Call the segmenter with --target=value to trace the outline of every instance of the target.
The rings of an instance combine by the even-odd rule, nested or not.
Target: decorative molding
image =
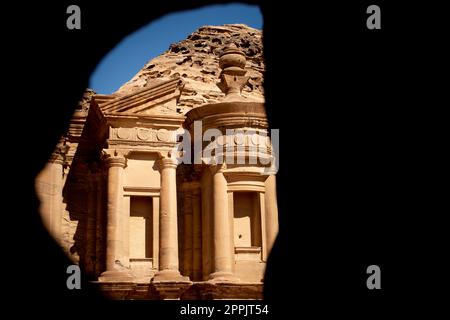
[[[149,86],[142,89],[126,95],[116,95],[111,99],[99,101],[99,106],[102,112],[106,114],[109,113],[121,113],[138,114],[157,105],[161,105],[167,100],[173,99],[178,100],[184,85],[180,78],[176,78]]]
[[[124,192],[124,196],[144,196],[159,197],[160,195],[160,187],[152,187],[132,186],[124,186],[123,188]]]
[[[186,115],[186,120],[185,124],[187,128],[192,129],[194,121],[198,120],[202,120],[202,127],[204,131],[210,128],[250,128],[254,129],[258,128],[267,129],[268,125],[264,103],[258,102],[239,102],[233,101],[231,102],[223,102],[212,104],[207,104],[190,110]]]
[[[265,181],[267,177],[256,171],[246,171],[227,169],[229,170],[224,171],[224,175],[227,181],[228,188],[228,192],[241,191],[253,191],[258,192],[265,193]]]
[[[89,125],[89,134],[100,144],[104,143],[105,139],[108,139],[108,144],[113,145],[125,144],[134,146],[139,144],[150,145],[161,144],[161,146],[167,146],[175,143],[175,135],[173,131],[179,130],[182,126],[185,120],[185,116],[177,109],[177,103],[182,89],[184,85],[182,80],[178,78],[157,83],[126,95],[115,94],[109,95],[94,95],[91,102],[90,115],[87,120]]]
[[[265,193],[265,186],[259,184],[255,182],[245,181],[246,182],[236,183],[229,183],[228,186],[228,192],[236,192],[243,191],[247,192],[248,191]]]
[[[251,246],[253,247],[235,247],[235,253],[237,254],[241,253],[245,253],[260,254],[261,252],[261,247]]]
[[[110,127],[109,142],[118,141],[127,143],[130,142],[147,142],[170,143],[176,143],[176,135],[177,131],[173,130],[168,130],[164,128],[158,129],[147,128],[137,127],[130,128],[122,127],[116,128]]]

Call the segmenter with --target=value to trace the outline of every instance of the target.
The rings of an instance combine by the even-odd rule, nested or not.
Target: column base
[[[125,270],[114,270],[112,271],[106,271],[102,273],[98,279],[99,282],[133,282],[134,278],[129,271]]]
[[[233,274],[234,273],[226,272],[215,272],[211,274],[210,274],[208,282],[212,282],[216,283],[217,282],[231,282],[235,283],[236,282],[240,282],[240,279]]]
[[[156,273],[152,279],[151,282],[188,282],[190,283],[190,279],[186,276],[182,276],[179,271],[175,270],[161,270]]]
[[[157,272],[150,282],[150,286],[153,292],[155,292],[160,299],[169,300],[178,300],[181,296],[192,284],[188,277],[181,275],[179,271],[173,270],[163,270],[158,272]]]

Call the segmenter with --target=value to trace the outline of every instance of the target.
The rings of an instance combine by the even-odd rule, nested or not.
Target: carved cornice
[[[203,130],[206,130],[210,128],[243,128],[247,127],[252,128],[268,128],[268,123],[266,115],[264,103],[256,102],[222,102],[220,103],[204,105],[191,110],[186,115],[185,125],[190,130],[192,129],[194,121],[201,120]]]
[[[125,127],[130,126],[130,123],[139,124],[144,127],[150,126],[163,127],[171,127],[175,128],[181,126],[185,118],[181,113],[177,111],[176,104],[181,94],[181,91],[184,85],[181,79],[176,78],[149,86],[126,95],[96,95],[92,100],[91,107],[95,116],[93,121],[102,126]]]
[[[68,136],[71,140],[76,141],[81,138],[81,137],[84,127],[88,114],[88,110],[76,110],[73,115],[70,121],[68,132]]]
[[[176,103],[181,93],[183,83],[181,79],[177,78],[155,84],[133,92],[126,95],[95,95],[91,102],[90,113],[88,119],[89,135],[93,137],[100,145],[107,139],[111,145],[118,145],[122,144],[129,145],[143,145],[147,144],[153,146],[160,144],[163,146],[169,146],[175,143],[175,135],[173,132],[182,127],[185,117],[177,108]]]
[[[121,96],[116,96],[115,98],[111,99],[100,105],[100,107],[103,113],[138,113],[155,105],[165,100],[168,100],[173,98],[178,99],[181,94],[181,90],[184,85],[180,78],[176,78],[149,86],[129,94]],[[147,104],[144,108],[143,104],[151,101],[151,105]],[[164,97],[164,99],[160,98]]]
[[[268,175],[263,175],[263,171],[257,168],[230,168],[223,171],[224,175],[229,183],[237,182],[242,181],[252,181],[263,182],[267,179]]]

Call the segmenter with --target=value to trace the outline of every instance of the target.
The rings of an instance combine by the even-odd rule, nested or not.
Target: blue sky
[[[239,4],[206,6],[199,9],[174,13],[162,17],[138,30],[124,39],[111,51],[107,54],[94,71],[90,79],[89,87],[98,93],[105,94],[113,93],[123,84],[133,77],[148,61],[166,51],[171,44],[182,40],[201,26],[208,25],[220,25],[230,23],[243,23],[255,28],[262,29],[262,16],[259,7]]]

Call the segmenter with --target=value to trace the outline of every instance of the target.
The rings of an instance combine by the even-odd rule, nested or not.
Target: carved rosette
[[[140,128],[139,127],[131,128],[124,128],[110,128],[110,141],[133,142],[137,142],[170,143],[175,143],[176,138],[174,137],[176,136],[174,131],[170,131],[164,128],[160,129]]]

